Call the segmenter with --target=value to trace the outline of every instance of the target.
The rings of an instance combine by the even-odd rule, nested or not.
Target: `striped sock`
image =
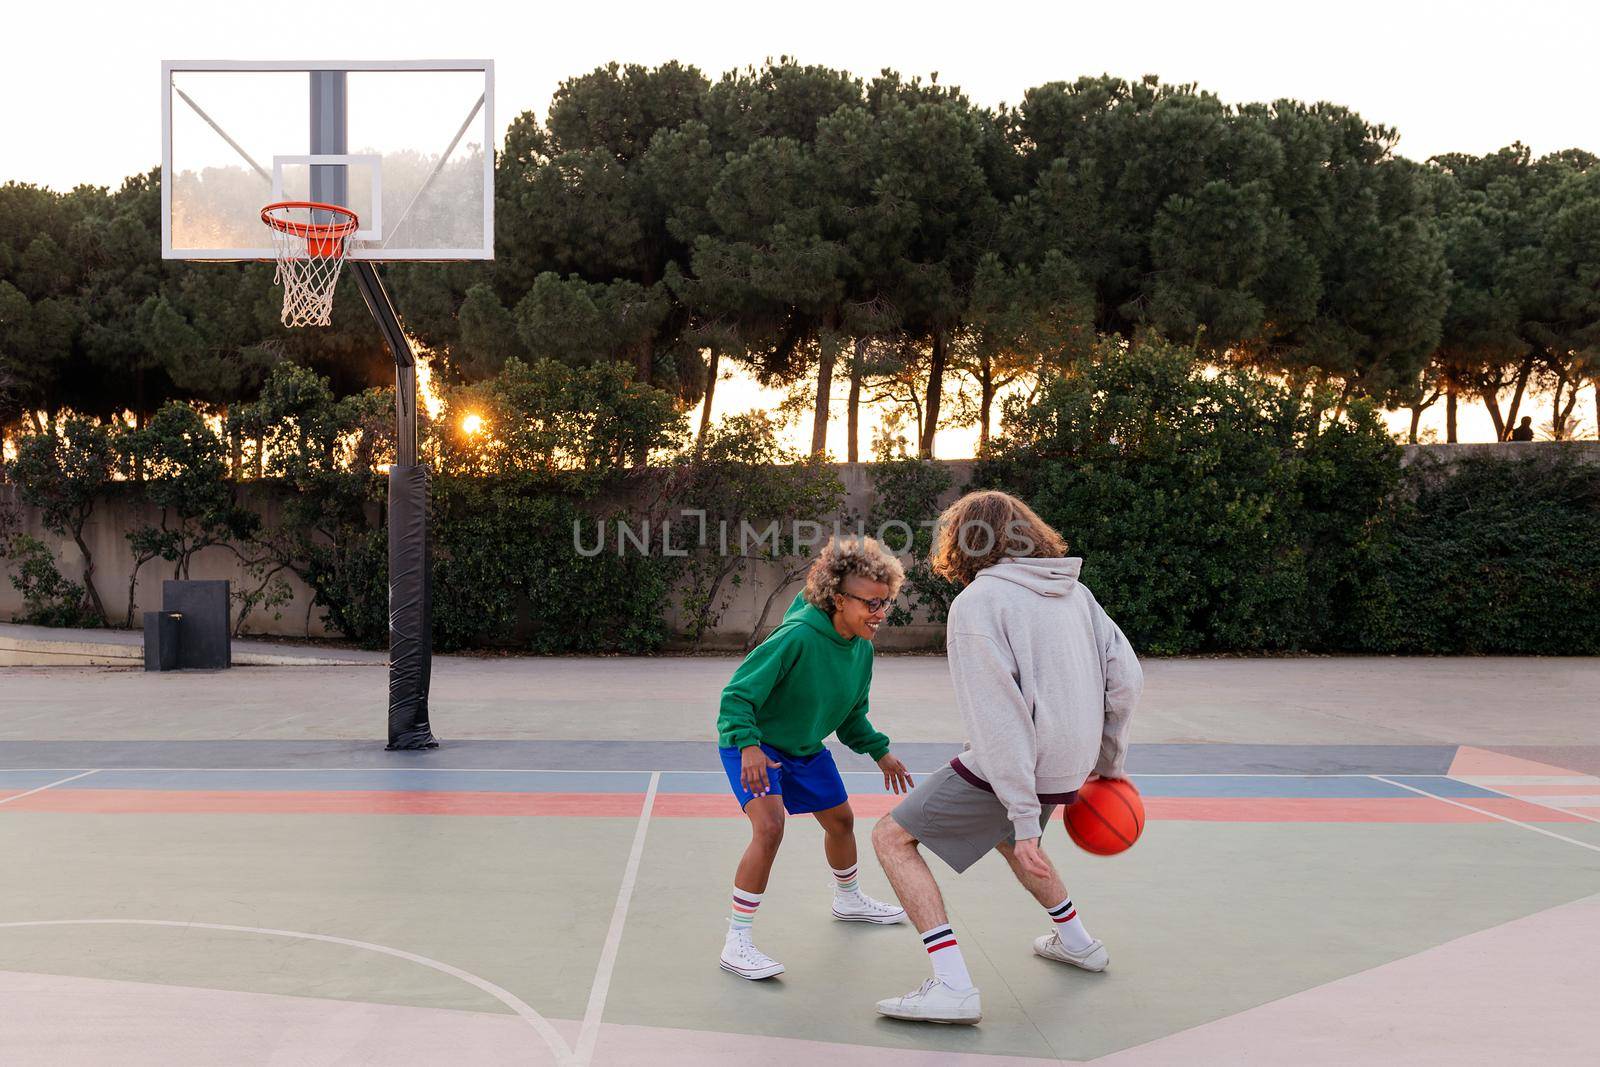
[[[1059,905],[1048,910],[1058,936],[1067,949],[1074,952],[1082,952],[1090,947],[1093,940],[1088,934],[1070,897]]]
[[[831,869],[835,880],[835,890],[837,895],[847,895],[855,893],[859,890],[858,865],[852,865],[846,869]]]
[[[929,956],[936,977],[952,989],[964,991],[974,987],[951,926],[943,924],[922,932],[921,937]]]
[[[749,932],[762,899],[762,894],[748,892],[735,886],[732,895],[731,930]]]

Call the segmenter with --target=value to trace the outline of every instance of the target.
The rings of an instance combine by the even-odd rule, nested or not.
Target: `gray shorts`
[[[1013,826],[1005,806],[994,794],[966,781],[951,766],[947,765],[923,779],[890,814],[900,826],[958,873],[966,870],[998,845],[1014,843]],[[1056,805],[1042,804],[1040,816],[1041,829],[1047,825]]]

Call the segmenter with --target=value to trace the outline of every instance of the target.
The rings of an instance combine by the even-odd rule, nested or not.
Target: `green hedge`
[[[1406,489],[1386,513],[1383,559],[1361,608],[1376,649],[1392,652],[1454,654],[1465,653],[1600,654],[1600,469],[1556,457],[1516,460],[1468,459],[1448,469],[1424,462],[1407,470]]]
[[[673,561],[659,556],[607,551],[584,557],[574,549],[573,523],[584,522],[586,544],[592,543],[593,511],[551,481],[528,478],[446,478],[433,482],[434,632],[437,647],[444,651],[472,647],[513,647],[541,653],[608,652],[649,653],[666,640],[665,612],[675,569]]]
[[[976,469],[972,488],[1001,488],[1021,495],[1067,537],[1073,553],[1085,557],[1084,579],[1141,651],[1160,654],[1271,651],[1589,653],[1599,650],[1600,470],[1566,464],[1485,460],[1449,469],[1400,468],[1400,453],[1375,411],[1242,371],[1207,372],[1180,348],[1104,346],[1081,372],[1047,383],[1035,398],[1008,411],[1007,430]]]

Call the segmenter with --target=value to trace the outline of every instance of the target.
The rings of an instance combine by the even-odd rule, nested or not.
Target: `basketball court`
[[[430,659],[425,470],[417,461],[416,365],[376,269],[384,262],[493,259],[493,62],[469,60],[395,63],[173,61],[162,64],[163,254],[167,259],[277,262],[287,325],[324,323],[340,270],[350,271],[396,364],[397,457],[389,476],[391,666],[262,666],[168,675],[114,667],[0,668],[0,1062],[24,1064],[861,1064],[1574,1063],[1593,1050],[1589,1024],[1600,988],[1600,662],[1592,660],[1230,660],[1153,662],[1128,764],[1150,820],[1134,849],[1107,859],[1076,851],[1055,822],[1044,837],[1088,926],[1111,952],[1106,974],[1081,973],[1031,955],[1048,920],[992,855],[960,879],[933,862],[984,1004],[979,1027],[931,1027],[879,1018],[873,1003],[918,986],[928,965],[912,928],[835,923],[819,830],[793,818],[755,929],[756,944],[788,966],[780,979],[748,983],[718,968],[731,876],[749,834],[714,751],[715,707],[736,659]],[[959,749],[961,731],[942,657],[883,657],[877,662],[872,719],[915,775],[934,771]],[[871,823],[895,803],[869,762],[841,752],[865,847]],[[862,851],[863,889],[891,897],[873,857]]]
[[[225,673],[165,675],[106,668],[7,669],[0,733],[0,850],[10,858],[0,897],[0,1060],[19,1063],[816,1063],[1481,1063],[1581,1061],[1600,976],[1600,737],[1587,708],[1600,668],[1594,660],[1375,660],[1153,661],[1129,763],[1151,820],[1135,849],[1106,859],[1076,851],[1054,821],[1044,842],[1113,964],[1104,975],[1077,972],[1029,954],[1046,920],[994,856],[958,879],[933,861],[985,1004],[977,1028],[926,1027],[878,1018],[873,1002],[919,985],[927,965],[911,928],[834,923],[816,824],[793,818],[756,927],[757,943],[789,968],[780,979],[748,983],[718,969],[728,882],[749,833],[718,766],[711,733],[717,693],[736,663],[728,658],[485,660],[448,657],[434,664],[436,750],[386,753],[379,742],[382,667],[241,667]],[[956,749],[960,731],[942,657],[883,657],[878,661],[873,717],[914,772],[934,770]],[[894,804],[871,765],[842,753],[864,846],[869,822]],[[863,852],[864,888],[891,896],[875,861]],[[1519,722],[1490,709],[1521,706]]]

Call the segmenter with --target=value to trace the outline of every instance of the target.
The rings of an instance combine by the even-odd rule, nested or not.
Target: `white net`
[[[266,213],[278,224],[268,223],[276,254],[277,267],[274,282],[283,286],[284,296],[281,319],[287,327],[327,326],[330,322],[334,294],[347,249],[355,243],[345,234],[355,231],[357,219],[353,213],[338,214],[306,204],[273,205]]]

